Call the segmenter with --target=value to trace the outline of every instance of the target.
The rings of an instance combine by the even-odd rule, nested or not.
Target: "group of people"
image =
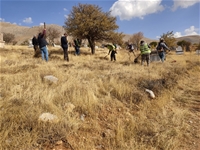
[[[32,40],[32,43],[34,47],[35,53],[37,50],[39,45],[40,52],[41,50],[42,59],[48,61],[48,51],[46,37],[46,26],[44,23],[44,27],[43,31],[38,34],[38,37],[34,36]],[[140,47],[141,63],[142,66],[145,61],[146,61],[148,67],[150,63],[151,46],[148,44],[143,40],[141,41],[140,42]],[[164,62],[166,57],[165,54],[166,49],[169,50],[170,50],[165,43],[163,38],[161,38],[156,48],[158,54],[162,62]],[[64,56],[64,60],[69,61],[68,50],[68,37],[67,33],[63,33],[65,34],[61,37],[60,43],[61,41],[61,46],[63,50]],[[104,46],[109,49],[108,56],[110,53],[110,57],[111,61],[116,61],[117,48],[116,44],[108,44]],[[75,55],[79,55],[80,53],[81,40],[79,39],[74,39],[74,43],[73,45],[75,49]],[[134,48],[133,44],[129,44],[128,46],[129,52],[133,52],[135,56],[134,50]]]
[[[65,34],[61,37],[61,46],[63,50],[64,54],[64,60],[69,61],[68,52],[68,38],[66,37],[68,37],[67,33],[63,33]],[[80,55],[80,51],[81,41],[78,37],[77,39],[74,39],[74,44],[73,45],[75,49],[75,55]]]
[[[143,65],[146,60],[147,66],[149,66],[150,62],[151,46],[143,40],[141,40],[140,43],[140,53],[139,57],[141,54],[141,65]],[[169,48],[164,41],[163,37],[162,39],[161,37],[160,40],[157,46],[156,47],[156,48],[158,55],[159,56],[161,61],[164,62],[166,58],[166,50],[170,50]],[[111,61],[116,61],[116,57],[115,54],[117,53],[116,49],[116,45],[114,44],[107,44],[106,46],[109,50],[109,51],[108,55],[111,51],[110,59],[111,57]],[[132,43],[128,44],[129,53],[130,52],[134,52],[132,53],[136,56],[134,51],[134,47]]]
[[[147,64],[148,67],[150,63],[151,46],[144,41],[142,40],[140,43],[141,60],[141,64],[142,66],[145,60]],[[156,48],[158,55],[159,56],[161,61],[164,62],[166,58],[166,50],[169,50],[170,51],[169,47],[168,47],[164,41],[163,37],[162,39],[161,37],[160,40],[157,46],[156,47]]]
[[[44,60],[48,61],[48,50],[47,46],[48,44],[46,40],[46,26],[44,23],[44,27],[43,31],[38,34],[38,37],[37,37],[34,35],[32,39],[32,42],[35,53],[36,53],[38,49],[39,47],[42,56],[42,60]],[[60,40],[62,49],[63,49],[64,56],[64,60],[69,61],[68,50],[68,37],[67,33],[64,33],[64,34],[61,38]],[[75,55],[79,55],[80,53],[81,40],[77,38],[78,39],[74,39],[74,43],[73,45],[75,49]]]

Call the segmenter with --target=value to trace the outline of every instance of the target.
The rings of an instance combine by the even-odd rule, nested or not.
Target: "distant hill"
[[[40,31],[41,27],[39,26],[30,27],[22,26],[17,25],[5,22],[0,22],[0,32],[9,33],[11,33],[15,35],[15,39],[17,40],[17,44],[20,44],[26,40],[28,40],[32,39],[33,35],[37,35]],[[62,26],[57,25],[53,24],[49,24],[51,25],[47,25],[47,27],[51,26],[57,28],[57,29],[60,33],[62,35],[64,31]]]
[[[188,36],[185,36],[177,38],[176,39],[177,41],[181,41],[183,40],[193,43],[191,44],[198,43],[200,42],[200,36],[198,35],[192,35]]]
[[[17,41],[17,44],[20,44],[26,40],[28,40],[32,39],[33,35],[37,35],[39,32],[41,27],[39,26],[30,27],[22,26],[17,25],[5,22],[0,22],[0,32],[9,33],[10,33],[14,34]],[[189,36],[185,36],[177,38],[175,39],[178,41],[184,40],[187,41],[191,42],[192,44],[195,43],[199,43],[200,41],[200,36],[198,35],[193,35]],[[51,26],[57,28],[57,29],[60,33],[62,35],[64,31],[63,27],[58,25],[52,24],[48,25],[47,26],[47,27]],[[150,39],[150,38],[145,37],[142,39],[149,43],[153,41],[159,41],[155,39]],[[128,34],[127,33],[123,39],[124,41],[128,41],[129,39],[132,35]],[[58,38],[57,40],[59,40]]]
[[[147,41],[145,42],[150,43],[154,41],[155,41],[159,42],[158,41],[157,39],[152,39],[145,37],[144,36],[142,40]],[[123,39],[124,41],[128,41],[131,37],[133,35],[127,34],[126,33]]]

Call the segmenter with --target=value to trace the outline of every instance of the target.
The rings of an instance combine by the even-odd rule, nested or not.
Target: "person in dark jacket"
[[[44,27],[43,32],[40,32],[38,36],[38,42],[42,57],[42,59],[48,61],[48,51],[47,47],[46,34],[46,26],[44,23]]]
[[[35,35],[34,35],[32,39],[32,43],[35,53],[37,51],[38,47],[38,41]]]
[[[64,60],[69,61],[68,52],[68,46],[67,33],[64,33],[64,36],[61,37],[61,46],[63,50],[64,54]]]
[[[74,39],[74,43],[75,51],[75,55],[80,55],[80,52],[81,40],[77,38],[78,39]]]
[[[163,38],[161,38],[160,41],[157,46],[156,49],[160,58],[162,62],[164,62],[166,58],[166,49],[169,50],[171,50],[167,47],[166,43],[165,43]]]

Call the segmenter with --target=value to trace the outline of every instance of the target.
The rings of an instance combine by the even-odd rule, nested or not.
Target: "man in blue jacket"
[[[40,32],[38,36],[38,42],[42,57],[43,60],[46,59],[44,60],[48,61],[48,51],[47,47],[46,34],[46,26],[44,22],[44,27],[43,32]]]

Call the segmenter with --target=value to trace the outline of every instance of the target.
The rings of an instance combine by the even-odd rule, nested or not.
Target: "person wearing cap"
[[[147,65],[148,67],[150,63],[150,57],[151,49],[149,48],[151,48],[149,44],[148,44],[144,41],[143,40],[140,42],[140,46],[141,58],[141,64],[142,66],[144,62],[146,59]]]
[[[61,46],[63,50],[64,54],[64,60],[69,61],[68,52],[68,46],[67,33],[63,33],[65,34],[61,37]]]
[[[170,51],[170,50],[164,41],[163,37],[162,39],[161,37],[160,40],[156,48],[156,49],[161,60],[163,63],[166,59],[166,49]]]
[[[110,54],[110,57],[112,62],[113,60],[116,61],[116,57],[115,54],[118,52],[116,51],[116,45],[115,44],[108,44],[104,46],[107,47],[109,49],[108,56]],[[110,54],[111,53],[111,54]]]

